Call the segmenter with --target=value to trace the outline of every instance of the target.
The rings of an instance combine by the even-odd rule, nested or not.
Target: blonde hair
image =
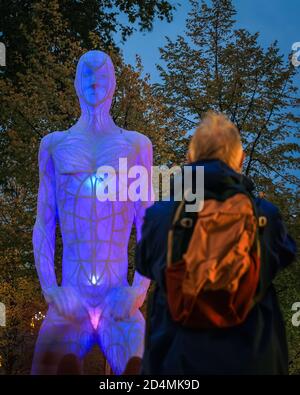
[[[197,128],[190,142],[189,149],[189,154],[192,161],[207,159],[217,159],[221,160],[237,171],[240,169],[240,164],[242,152],[242,147],[240,134],[237,128],[225,115],[211,111],[208,111],[205,115],[199,126]]]

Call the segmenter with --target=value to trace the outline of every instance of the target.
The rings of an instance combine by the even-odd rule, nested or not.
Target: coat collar
[[[240,184],[249,192],[252,192],[254,189],[254,184],[252,180],[247,176],[239,173],[234,170],[221,160],[217,159],[209,159],[197,161],[185,166],[192,166],[193,170],[193,174],[196,170],[196,166],[204,166],[204,184],[205,188],[210,189],[214,189],[217,187],[224,186],[228,185],[229,179],[230,182],[234,181],[237,185]]]

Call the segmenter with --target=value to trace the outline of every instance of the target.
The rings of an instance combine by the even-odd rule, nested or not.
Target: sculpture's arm
[[[135,220],[137,243],[141,239],[142,227],[144,219],[145,212],[148,207],[152,205],[152,171],[153,157],[152,142],[147,138],[145,136],[143,141],[140,145],[139,152],[139,164],[145,167],[147,171],[148,175],[148,179],[144,181],[146,181],[145,188],[147,188],[148,193],[147,194],[148,196],[147,201],[139,201],[135,202]],[[146,296],[147,291],[150,284],[150,280],[135,271],[133,282],[132,286],[137,290],[139,302],[137,303],[141,306],[143,303]]]
[[[57,287],[57,283],[54,266],[55,240],[57,214],[55,190],[55,177],[53,161],[50,150],[50,140],[52,136],[48,135],[43,138],[40,145],[39,154],[39,184],[36,221],[33,230],[33,245],[35,264],[39,278],[42,290],[47,301],[49,302],[48,296],[52,287]]]

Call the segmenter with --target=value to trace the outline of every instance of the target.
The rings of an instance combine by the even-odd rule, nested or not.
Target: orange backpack
[[[259,226],[266,226],[266,217],[257,217],[254,203],[250,195],[245,192],[236,192],[232,195],[219,198],[205,198],[202,210],[194,213],[185,212],[185,200],[181,201],[176,210],[168,237],[168,249],[166,275],[167,298],[170,312],[173,320],[189,328],[231,327],[243,323],[255,302],[256,291],[258,286],[260,270],[260,244],[258,232]]]

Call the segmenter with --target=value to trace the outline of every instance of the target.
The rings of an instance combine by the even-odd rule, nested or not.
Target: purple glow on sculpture
[[[127,157],[128,166],[141,165],[150,170],[152,163],[152,148],[150,140],[138,132],[120,129],[114,122],[109,112],[116,84],[113,64],[109,56],[100,51],[89,51],[80,58],[76,71],[75,86],[81,108],[81,115],[77,123],[67,131],[50,133],[41,140],[39,156],[40,182],[38,197],[37,216],[33,233],[33,243],[36,266],[43,292],[50,308],[40,330],[36,346],[32,370],[32,374],[55,374],[59,362],[65,354],[73,353],[81,360],[97,341],[115,374],[121,374],[131,356],[143,356],[144,319],[139,309],[143,302],[150,282],[136,272],[131,286],[127,282],[128,263],[127,250],[132,226],[135,222],[139,239],[145,210],[150,204],[150,185],[148,202],[114,201],[101,202],[97,198],[97,190],[108,174],[96,174],[99,166],[111,166],[117,170],[119,157]],[[54,269],[55,229],[58,222],[63,239],[62,284],[58,286]],[[53,362],[44,364],[45,356],[50,352]]]

